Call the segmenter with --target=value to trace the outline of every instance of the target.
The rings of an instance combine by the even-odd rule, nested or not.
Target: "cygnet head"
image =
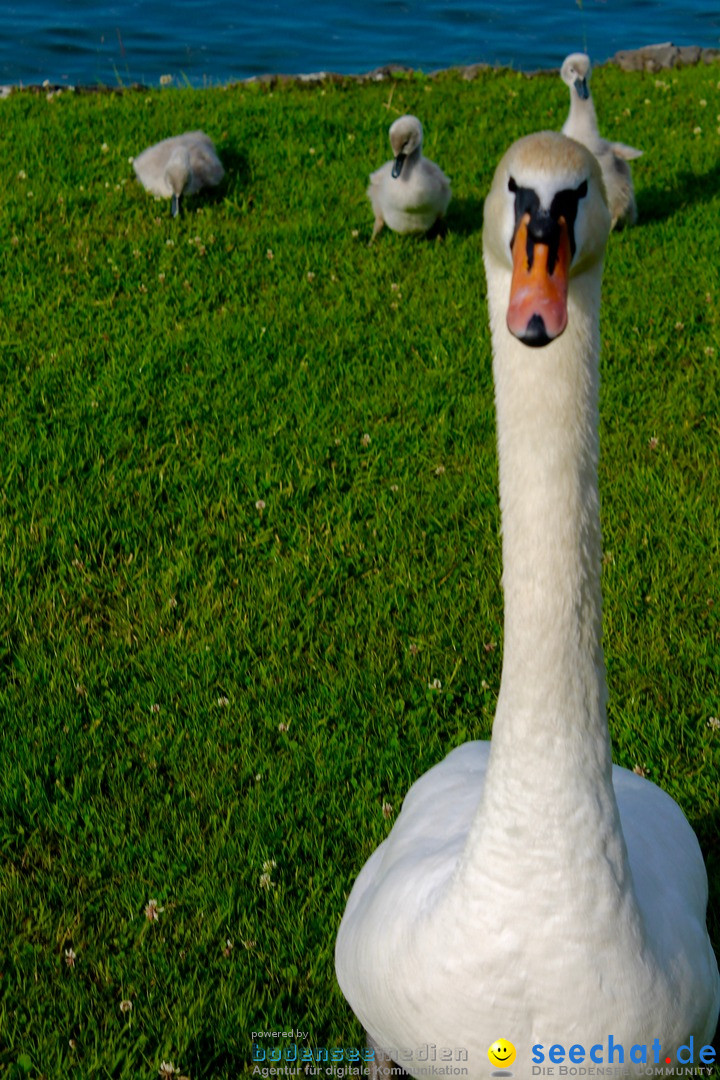
[[[389,130],[389,137],[395,161],[392,171],[392,175],[395,179],[400,175],[405,159],[422,145],[423,132],[421,123],[415,116],[407,114],[400,117],[394,121]]]
[[[172,199],[171,208],[173,216],[177,216],[179,209],[179,200],[190,179],[190,156],[186,147],[176,147],[172,152],[168,160],[165,171],[165,178],[172,192]]]
[[[590,76],[591,66],[589,58],[585,53],[575,53],[569,55],[564,61],[560,71],[561,77],[568,87],[575,90],[580,98],[586,100],[589,96],[589,89],[587,84]]]
[[[610,229],[610,216],[599,166],[594,156],[578,143],[556,132],[543,132],[522,138],[512,145],[499,163],[484,209],[483,247],[487,276],[498,275],[507,289],[506,324],[511,333],[529,347],[545,346],[563,333],[568,321],[568,291],[573,289],[573,280],[597,268],[599,282],[606,242]]]

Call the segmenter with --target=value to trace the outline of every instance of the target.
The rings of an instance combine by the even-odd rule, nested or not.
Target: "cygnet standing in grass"
[[[144,150],[133,162],[136,175],[145,188],[155,195],[171,199],[172,216],[179,213],[180,199],[183,194],[193,194],[205,187],[218,185],[224,175],[224,169],[211,140],[203,131],[192,131],[168,138]]]
[[[582,144],[592,152],[600,164],[611,214],[612,227],[635,224],[637,213],[631,173],[628,161],[638,158],[644,152],[618,142],[608,142],[600,136],[594,106],[588,86],[591,67],[589,57],[582,53],[575,53],[568,56],[563,63],[559,74],[570,90],[570,112],[561,132]]]
[[[367,193],[371,201],[375,217],[372,240],[386,223],[391,230],[402,234],[425,233],[445,214],[451,198],[450,181],[436,164],[422,156],[422,125],[414,115],[404,115],[395,120],[388,131],[394,157],[371,175]]]

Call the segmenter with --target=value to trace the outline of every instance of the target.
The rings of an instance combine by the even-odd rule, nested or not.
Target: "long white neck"
[[[592,95],[585,99],[581,98],[572,86],[570,92],[570,108],[568,117],[562,129],[563,133],[585,144],[600,137]]]
[[[547,724],[589,739],[604,765],[610,756],[605,709],[605,682],[601,638],[601,543],[597,473],[598,451],[598,300],[590,287],[597,282],[584,281],[585,288],[572,290],[569,308],[569,324],[564,334],[546,348],[530,349],[510,334],[502,318],[493,328],[496,343],[494,364],[503,545],[503,576],[505,619],[503,674],[495,730],[521,723],[520,718],[532,717],[530,729],[523,732],[525,743],[547,752]]]
[[[503,669],[483,799],[467,843],[459,873],[480,874],[486,885],[504,881],[509,863],[515,873],[544,875],[582,862],[605,864],[615,881],[627,884],[629,869],[611,779],[611,754],[605,707],[606,689],[601,637],[601,545],[598,487],[598,320],[602,266],[598,264],[571,282],[566,332],[545,348],[529,349],[509,333],[505,319],[510,287],[509,272],[492,265],[491,256],[486,263],[494,361],[501,501],[505,619]]]

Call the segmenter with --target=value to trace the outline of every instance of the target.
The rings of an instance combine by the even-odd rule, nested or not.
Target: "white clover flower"
[[[161,913],[165,910],[163,907],[159,907],[156,899],[149,899],[145,907],[144,913],[147,920],[151,922],[155,922],[159,920],[160,913]]]

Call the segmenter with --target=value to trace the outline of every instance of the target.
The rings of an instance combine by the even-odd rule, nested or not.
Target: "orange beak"
[[[507,313],[507,325],[512,334],[529,346],[544,346],[562,334],[567,324],[567,306],[568,274],[571,255],[567,226],[564,217],[560,217],[558,222],[560,233],[554,265],[550,268],[551,249],[547,244],[535,240],[528,257],[528,229],[530,214],[526,213],[518,226],[512,246],[513,268],[509,306]]]

